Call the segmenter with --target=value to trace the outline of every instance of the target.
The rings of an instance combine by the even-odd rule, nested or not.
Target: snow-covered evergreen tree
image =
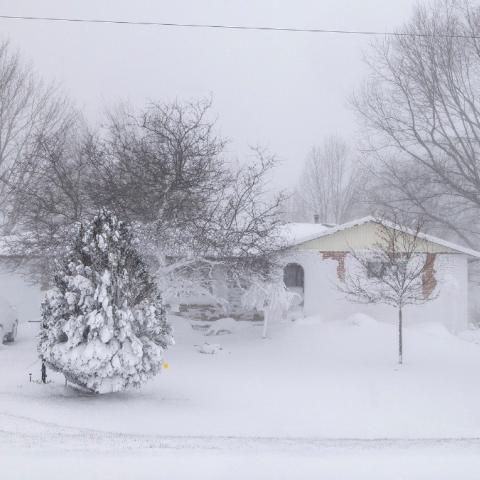
[[[49,367],[64,374],[67,380],[81,387],[97,393],[117,392],[131,386],[137,387],[161,370],[164,351],[173,341],[171,329],[165,318],[165,313],[159,292],[136,248],[130,227],[106,210],[102,210],[89,225],[79,227],[78,233],[65,259],[59,264],[54,286],[48,293],[42,305],[42,319],[39,352]]]

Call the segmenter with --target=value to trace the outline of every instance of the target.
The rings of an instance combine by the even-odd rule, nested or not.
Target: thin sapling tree
[[[354,261],[347,270],[344,280],[339,288],[347,297],[351,301],[364,304],[385,304],[396,308],[398,312],[398,363],[403,364],[403,315],[405,307],[409,305],[421,305],[433,300],[437,295],[437,281],[434,274],[434,266],[435,256],[428,251],[429,243],[425,235],[421,233],[422,222],[418,220],[412,228],[399,225],[396,221],[376,220],[377,230],[377,240],[373,247],[363,250],[352,250],[350,255]]]

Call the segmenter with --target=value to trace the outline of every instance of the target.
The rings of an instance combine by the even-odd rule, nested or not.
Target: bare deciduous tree
[[[9,202],[12,213],[10,217],[14,235],[9,237],[12,241],[8,243],[13,254],[35,258],[39,261],[29,265],[34,267],[34,273],[41,273],[42,277],[49,272],[53,264],[52,259],[61,253],[73,226],[96,208],[86,191],[87,179],[91,177],[89,157],[89,135],[82,119],[72,111],[69,116],[65,115],[62,122],[54,131],[38,135],[32,142],[33,148],[20,159],[12,169],[9,190]]]
[[[314,215],[319,215],[319,222],[339,224],[352,219],[359,210],[359,202],[361,194],[362,176],[362,170],[352,155],[345,141],[338,137],[333,136],[326,139],[321,147],[313,147],[306,160],[299,183],[290,200],[290,210],[289,215],[291,220],[311,221]]]
[[[422,222],[418,221],[410,228],[400,225],[395,217],[394,221],[377,220],[377,233],[378,239],[374,246],[364,251],[352,251],[351,256],[354,261],[348,270],[340,289],[350,301],[366,304],[385,304],[394,307],[398,310],[398,333],[399,363],[403,363],[403,312],[405,307],[409,305],[421,305],[435,298],[437,294],[436,290],[437,282],[433,274],[433,265],[434,257],[428,253],[428,243],[421,232]]]
[[[90,133],[79,115],[70,115],[54,132],[36,137],[32,153],[24,156],[16,169],[12,203],[16,214],[16,227],[26,233],[20,243],[16,238],[15,247],[40,256],[48,252],[54,256],[76,223],[82,221],[98,208],[107,207],[121,218],[135,223],[137,232],[151,254],[158,257],[159,275],[178,275],[179,270],[191,274],[192,268],[221,263],[231,271],[267,269],[278,244],[274,239],[283,196],[268,191],[267,182],[276,163],[275,158],[261,149],[254,149],[254,158],[240,166],[229,163],[222,152],[226,141],[215,135],[215,125],[209,118],[210,102],[152,104],[137,115],[123,108],[109,115],[106,132]]]
[[[91,196],[122,217],[146,225],[164,247],[182,257],[187,250],[189,255],[245,258],[255,250],[259,256],[271,250],[271,237],[278,222],[278,213],[283,195],[268,195],[266,181],[275,165],[275,158],[259,148],[253,149],[254,159],[238,167],[229,163],[224,156],[225,140],[215,135],[215,124],[210,118],[211,101],[187,102],[160,103],[152,104],[144,111],[136,114],[124,108],[110,115],[108,133],[96,155],[92,159]]]
[[[164,290],[179,289],[186,285],[191,290],[191,278],[199,278],[199,270],[203,279],[211,279],[217,274],[222,275],[223,281],[243,288],[246,278],[253,274],[261,278],[267,278],[276,265],[278,250],[282,243],[279,233],[280,211],[284,198],[282,194],[272,194],[267,187],[269,175],[275,166],[275,158],[267,154],[262,149],[255,149],[255,160],[228,173],[229,180],[220,192],[213,191],[208,208],[198,210],[190,222],[182,224],[181,228],[175,223],[162,222],[162,219],[141,226],[146,248],[152,256],[156,257],[158,280],[164,283]],[[198,293],[203,287],[200,281],[194,286]],[[217,303],[222,303],[225,299],[217,298]],[[210,286],[207,281],[206,290]]]
[[[472,247],[478,246],[480,241],[479,209],[480,205],[480,109],[478,94],[480,82],[480,7],[466,0],[442,0],[417,7],[411,20],[401,29],[398,36],[391,36],[375,43],[367,60],[371,72],[363,88],[354,97],[353,101],[362,121],[370,131],[369,149],[375,166],[373,172],[379,182],[372,189],[374,203],[408,213],[412,216],[419,215],[428,218],[430,225],[446,232]]]
[[[67,102],[57,94],[54,86],[45,84],[35,73],[32,67],[23,61],[19,53],[12,48],[8,41],[0,43],[0,197],[3,213],[7,210],[6,199],[18,178],[12,179],[13,172],[18,172],[18,164],[23,161],[25,155],[31,155],[35,146],[35,138],[47,135],[58,127],[58,123],[62,121]],[[10,215],[15,213],[10,208]]]
[[[160,219],[170,223],[189,223],[192,218],[202,215],[201,210],[209,206],[212,196],[223,189],[226,181],[224,163],[222,156],[225,141],[214,133],[214,123],[208,118],[211,105],[210,101],[182,103],[176,101],[171,103],[152,103],[144,111],[136,112],[124,105],[108,114],[107,133],[93,165],[98,171],[92,185],[101,203],[113,209],[124,218],[148,222]]]

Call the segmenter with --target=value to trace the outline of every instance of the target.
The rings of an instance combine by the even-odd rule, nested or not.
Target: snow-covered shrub
[[[161,370],[164,350],[172,343],[171,329],[165,318],[165,313],[159,292],[136,248],[130,227],[106,210],[102,210],[89,225],[79,227],[77,235],[67,255],[58,265],[53,287],[47,294],[42,306],[42,321],[38,351],[50,368],[62,372],[69,381],[81,387],[97,393],[120,391],[130,386],[137,387]]]
[[[242,299],[242,305],[248,309],[254,309],[263,313],[264,317],[264,326],[262,335],[265,339],[267,335],[268,321],[275,318],[282,318],[294,303],[299,296],[297,293],[288,290],[280,276],[272,277],[268,279],[253,279],[249,287],[245,292]]]

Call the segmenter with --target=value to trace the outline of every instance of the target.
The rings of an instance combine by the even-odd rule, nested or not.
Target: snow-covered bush
[[[279,275],[268,279],[254,279],[244,294],[242,300],[243,307],[249,309],[254,309],[263,313],[264,319],[263,338],[266,338],[268,325],[269,320],[283,317],[294,303],[299,296],[297,293],[288,290],[285,285],[282,278]]]
[[[165,318],[165,313],[159,292],[136,248],[130,227],[106,210],[102,210],[89,225],[79,227],[77,235],[67,255],[58,265],[53,287],[47,294],[42,306],[42,321],[38,351],[49,367],[64,374],[68,381],[93,392],[103,393],[120,391],[130,386],[137,387],[161,370],[164,350],[172,343],[171,329]]]

